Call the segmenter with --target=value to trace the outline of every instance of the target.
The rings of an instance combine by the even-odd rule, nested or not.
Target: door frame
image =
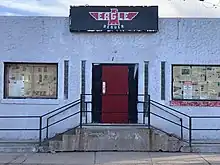
[[[128,66],[128,81],[129,85],[128,106],[128,118],[129,122],[127,123],[137,123],[138,121],[138,112],[137,108],[138,100],[138,89],[139,69],[139,64],[137,63],[92,63],[92,122],[95,123],[101,123],[101,119],[102,113],[101,115],[102,99],[101,93],[102,91],[102,66],[106,65],[109,66],[118,66],[116,65],[124,66]],[[99,87],[99,89],[95,89],[98,87],[95,88],[95,83],[97,83]],[[96,79],[99,79],[99,81],[96,81]],[[136,68],[136,72],[135,70]]]

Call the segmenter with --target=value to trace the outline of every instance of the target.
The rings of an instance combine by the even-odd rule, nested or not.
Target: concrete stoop
[[[63,134],[61,139],[56,139],[49,141],[49,150],[52,151],[161,151],[178,152],[186,144],[177,138],[166,134],[157,130],[145,128],[119,128],[121,129],[113,128],[83,128],[81,129],[77,128],[74,134]]]

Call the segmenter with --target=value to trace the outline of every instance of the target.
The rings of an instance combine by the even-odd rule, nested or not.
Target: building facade
[[[1,26],[0,39],[1,43],[0,48],[1,52],[0,59],[1,63],[0,72],[0,101],[0,116],[10,116],[14,115],[33,116],[41,115],[80,98],[82,90],[82,66],[85,66],[85,93],[92,94],[92,86],[93,68],[95,64],[128,64],[133,65],[133,69],[137,71],[138,82],[137,87],[137,93],[144,94],[146,90],[146,86],[151,99],[191,116],[216,116],[220,115],[219,109],[220,103],[220,68],[219,64],[220,58],[219,54],[220,50],[219,44],[220,32],[219,28],[220,24],[220,19],[186,18],[164,18],[158,20],[159,31],[155,33],[102,33],[70,32],[69,27],[69,18],[59,17],[6,17],[2,16],[0,19],[0,28]],[[34,118],[33,119],[1,118],[1,128],[38,128],[39,120]],[[38,139],[38,131],[0,131],[0,138],[5,139]],[[196,119],[192,121],[194,128],[220,128],[220,119],[215,119]],[[157,127],[173,133],[179,134],[179,128],[156,117],[152,117],[152,123]],[[50,129],[51,136],[56,133],[72,127],[79,122],[79,117],[74,118],[69,118],[65,124],[60,123]],[[193,138],[218,139],[220,137],[216,131],[194,131]],[[174,121],[179,122],[176,118],[169,116],[152,107],[152,111],[156,111]],[[139,114],[135,122],[139,123],[144,117]],[[189,124],[185,117],[184,121],[186,125]],[[110,75],[118,71],[116,68],[115,72],[109,72]],[[184,132],[184,137],[188,136],[187,132]],[[79,110],[78,106],[73,112]],[[110,119],[107,115],[106,120]],[[88,120],[92,120],[89,116]],[[137,98],[140,100],[144,98]]]

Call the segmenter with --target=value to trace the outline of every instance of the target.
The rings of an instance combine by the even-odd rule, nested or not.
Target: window
[[[56,99],[57,97],[57,71],[58,66],[57,64],[53,64],[21,63],[5,63],[5,75],[4,94],[4,98],[31,98],[36,99],[40,98],[43,99]]]
[[[172,84],[172,96],[173,100],[220,100],[220,66],[211,66],[191,65],[173,65],[172,68],[173,83]]]

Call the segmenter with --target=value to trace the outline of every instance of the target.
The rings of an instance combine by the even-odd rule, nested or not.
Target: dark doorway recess
[[[92,69],[92,121],[95,123],[137,123],[138,118],[137,117],[137,112],[138,90],[138,64],[93,64]]]

